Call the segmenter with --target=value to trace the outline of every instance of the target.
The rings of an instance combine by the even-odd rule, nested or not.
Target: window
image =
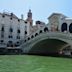
[[[20,22],[19,18],[18,21],[19,22]]]
[[[24,22],[27,24],[27,21]]]
[[[61,27],[61,30],[62,32],[67,31],[67,23],[63,23]]]
[[[9,47],[9,44],[7,44],[7,47]]]
[[[8,31],[13,32],[13,30],[10,26],[10,30]]]
[[[41,29],[39,33],[42,33],[42,31]]]
[[[46,26],[44,29],[44,32],[47,32],[48,30],[48,28]]]
[[[11,44],[12,44],[12,41],[7,41]]]
[[[8,38],[13,38],[13,36],[11,35],[9,35]]]
[[[4,26],[2,26],[1,31],[5,32],[4,31]]]
[[[28,39],[29,40],[30,40],[29,36]]]
[[[37,36],[39,34],[37,33],[34,35]]]
[[[33,34],[31,37],[32,38],[34,38]]]
[[[72,33],[72,22],[69,26],[69,32]]]
[[[19,42],[16,43],[19,44]]]
[[[20,33],[20,29],[19,30],[18,28],[17,33]]]
[[[12,17],[9,19],[12,20]]]
[[[26,43],[26,40],[25,41]]]
[[[8,42],[7,47],[13,47],[14,46],[10,40],[9,43]]]
[[[17,39],[20,39],[20,36],[17,36]]]
[[[27,34],[27,31],[25,31],[25,34]]]
[[[9,38],[11,37],[9,36],[8,36]]]
[[[1,44],[2,43],[5,41],[1,40]]]
[[[5,16],[6,15],[2,15],[3,19]]]

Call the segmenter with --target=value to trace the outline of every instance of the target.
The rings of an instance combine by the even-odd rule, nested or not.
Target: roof
[[[72,18],[64,18],[67,20],[72,20]]]
[[[25,20],[18,18],[14,13],[2,12],[4,13],[0,13],[0,15],[3,15],[11,17],[17,19],[24,21],[25,21]]]
[[[18,18],[14,13],[2,12],[4,13],[0,13],[1,15],[12,16],[13,18],[17,18],[18,20]]]
[[[48,19],[52,17],[54,15],[58,15],[61,16],[59,15],[66,17],[68,17],[60,13],[52,13],[48,18]]]

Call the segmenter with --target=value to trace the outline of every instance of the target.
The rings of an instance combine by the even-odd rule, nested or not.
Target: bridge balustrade
[[[41,37],[42,35],[45,36],[43,35],[47,33],[49,38],[53,37],[54,38],[60,38],[72,40],[72,34],[70,33],[63,32],[57,31],[53,32],[49,30],[48,31],[44,31],[45,27],[42,29],[37,30],[35,33],[34,33],[28,36],[23,40],[20,42],[26,44],[28,42],[29,42],[35,38],[39,36]],[[35,34],[36,34],[36,35],[35,36]]]

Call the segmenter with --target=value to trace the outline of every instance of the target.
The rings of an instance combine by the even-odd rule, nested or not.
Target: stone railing
[[[38,40],[47,38],[51,39],[49,38],[53,39],[51,38],[59,39],[63,40],[61,39],[68,40],[72,40],[72,34],[68,33],[58,32],[44,32],[39,34],[35,37],[34,35],[34,38],[31,38],[31,37],[32,35],[29,36],[30,38],[30,39],[29,41],[27,36],[27,40],[26,38],[27,41],[25,42],[24,40],[21,45],[25,45],[26,46],[31,44],[35,42],[36,41],[40,41]]]

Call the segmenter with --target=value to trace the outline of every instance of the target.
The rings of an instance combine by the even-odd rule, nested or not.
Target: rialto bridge
[[[41,30],[36,31],[36,32],[31,35],[29,35],[24,41],[23,39],[21,46],[20,44],[21,49],[22,47],[23,53],[38,54],[47,54],[45,55],[49,54],[58,53],[62,54],[62,53],[70,55],[72,52],[72,34],[70,33],[65,32],[55,31],[56,32],[49,31],[47,27],[46,27]]]
[[[40,21],[36,21],[36,25],[35,26],[32,26],[30,27],[30,25],[29,24],[26,24],[26,25],[24,24],[23,25],[25,25],[25,27],[23,27],[21,26],[22,28],[21,28],[22,30],[19,29],[16,31],[16,29],[14,31],[12,27],[10,29],[8,28],[7,29],[9,29],[9,31],[8,30],[6,30],[7,31],[7,33],[4,32],[5,31],[4,28],[7,28],[3,26],[1,26],[2,28],[1,28],[1,32],[0,35],[1,35],[1,40],[0,40],[0,53],[2,53],[2,54],[6,54],[6,53],[11,54],[14,53],[17,54],[17,53],[43,54],[43,55],[46,54],[47,55],[47,54],[54,54],[54,53],[65,54],[65,55],[71,55],[72,54],[72,19],[68,18],[68,17],[62,14],[59,13],[53,13],[50,17],[48,17],[48,24],[45,24],[46,23],[40,22]],[[16,33],[15,36],[13,35],[15,32],[16,31]],[[10,32],[10,34],[8,35],[8,32]],[[19,20],[17,20],[19,22]],[[23,35],[21,36],[21,34]],[[6,36],[7,34],[8,36]],[[15,26],[18,27],[18,26]],[[31,31],[31,30],[33,30]],[[21,31],[23,31],[21,32]],[[10,34],[12,34],[10,35]],[[3,18],[4,19],[4,18]],[[11,19],[11,18],[10,18]],[[27,23],[27,22],[26,22]],[[6,25],[6,24],[5,24]],[[10,24],[9,24],[10,25]],[[15,24],[14,25],[15,25]],[[20,24],[21,25],[21,24]],[[14,32],[14,33],[13,33]],[[6,36],[6,37],[5,36]]]

